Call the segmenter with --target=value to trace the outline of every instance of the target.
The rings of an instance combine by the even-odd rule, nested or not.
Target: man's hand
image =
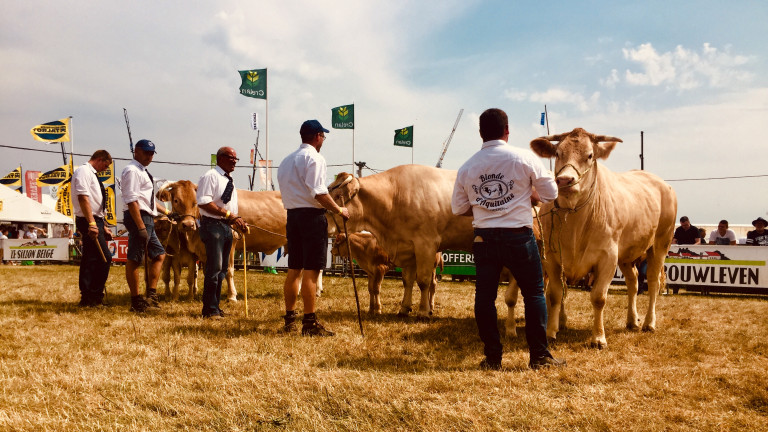
[[[111,241],[113,238],[111,231],[105,226],[104,229],[104,234],[105,238],[107,241]]]
[[[341,215],[344,221],[350,220],[349,219],[350,217],[348,209],[345,207],[341,207]]]
[[[139,230],[137,234],[142,243],[146,245],[149,241],[147,229],[143,228]]]
[[[242,217],[238,216],[235,215],[234,219],[231,219],[231,224],[239,231],[243,233],[245,233],[248,231],[248,227],[246,222]]]
[[[88,232],[88,236],[94,240],[98,239],[99,230],[97,225],[89,225]]]

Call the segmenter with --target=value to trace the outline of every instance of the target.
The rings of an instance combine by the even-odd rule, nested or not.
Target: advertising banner
[[[65,238],[43,238],[39,239],[12,239],[0,240],[3,251],[3,259],[15,261],[67,261],[69,258],[69,239]]]
[[[113,237],[113,240],[107,242],[109,252],[112,257],[112,262],[127,262],[127,257],[128,237]]]
[[[259,253],[260,265],[265,267],[288,268],[288,256],[286,252],[285,246],[281,246],[278,250],[271,254]],[[330,268],[333,261],[331,253],[331,248],[332,244],[329,240],[327,251],[326,268]]]
[[[38,203],[42,203],[42,192],[41,188],[37,185],[37,179],[41,172],[39,171],[31,171],[27,170],[24,175],[25,179],[26,193],[29,198],[38,202]]]

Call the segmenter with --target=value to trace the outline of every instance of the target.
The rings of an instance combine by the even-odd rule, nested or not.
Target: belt
[[[219,222],[224,222],[226,221],[222,218],[217,218],[201,215],[201,220],[205,220]]]
[[[481,233],[489,234],[498,233],[500,234],[505,233],[527,233],[532,231],[532,229],[528,227],[516,227],[514,228],[475,228],[474,231],[476,234]]]
[[[301,213],[318,214],[318,215],[327,213],[325,208],[303,207],[305,208],[299,208],[287,209],[288,214],[289,213]]]
[[[105,219],[103,217],[99,217],[94,215],[92,215],[94,218],[94,220],[101,220]],[[76,219],[87,219],[83,216],[76,216]]]

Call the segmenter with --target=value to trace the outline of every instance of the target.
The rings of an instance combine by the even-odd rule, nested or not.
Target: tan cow
[[[404,294],[399,314],[405,315],[412,310],[412,290],[415,279],[415,273],[411,267],[411,257],[401,254],[395,257],[398,262],[393,262],[386,253],[378,244],[375,237],[369,233],[353,233],[349,235],[351,252],[353,257],[368,276],[368,288],[370,300],[369,314],[381,314],[380,289],[385,274],[396,266],[409,266],[403,270],[403,278]],[[346,238],[345,234],[338,234],[333,245],[332,253],[338,256],[348,257],[349,253],[346,243]],[[434,310],[434,297],[437,280],[436,276],[433,272],[433,281],[430,287],[429,312],[430,316]],[[443,268],[442,254],[438,252],[435,258],[437,267]]]
[[[246,245],[249,252],[260,252],[271,254],[286,243],[286,212],[283,206],[280,192],[272,191],[261,191],[257,192],[237,189],[239,214],[250,225],[250,233],[246,235]],[[183,233],[187,234],[190,250],[204,261],[204,248],[196,232],[197,228],[196,221],[200,216],[196,202],[196,194],[197,186],[186,179],[164,185],[158,192],[158,198],[164,201],[171,201],[173,212],[177,214]],[[234,253],[230,253],[230,260],[227,276],[228,293],[227,298],[231,301],[237,301],[237,293],[233,279],[234,259]],[[244,244],[241,239],[233,242],[233,250],[242,250]]]
[[[617,264],[626,278],[628,301],[627,325],[628,329],[638,329],[639,323],[636,304],[637,286],[637,271],[631,263],[642,256],[648,259],[649,306],[642,327],[643,331],[654,331],[656,326],[655,302],[661,286],[664,260],[670,245],[675,225],[677,199],[673,189],[657,176],[645,171],[630,171],[618,175],[596,161],[608,157],[620,139],[606,136],[598,136],[577,128],[568,133],[534,139],[529,145],[541,157],[555,157],[555,173],[560,195],[554,202],[543,205],[541,211],[546,252],[545,269],[549,277],[547,296],[549,309],[548,314],[547,337],[554,339],[559,329],[565,326],[565,319],[561,319],[563,292],[563,281],[574,283],[593,271],[595,279],[591,294],[594,316],[591,344],[599,348],[607,347],[603,321],[603,312],[609,287]]]
[[[161,279],[165,285],[165,300],[179,301],[179,284],[183,267],[188,268],[186,280],[189,289],[187,299],[192,301],[195,297],[197,292],[197,278],[198,274],[197,261],[197,257],[187,249],[186,237],[179,232],[176,222],[163,215],[155,218],[155,230],[160,241],[166,252],[166,258],[163,262],[161,274]],[[171,271],[173,271],[174,281],[171,289],[170,280]]]

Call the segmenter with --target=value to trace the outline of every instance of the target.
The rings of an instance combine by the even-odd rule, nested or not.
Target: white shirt
[[[731,241],[736,241],[735,232],[730,229],[726,229],[725,235],[721,236],[718,230],[716,229],[710,233],[709,240],[711,242],[715,242],[715,244],[724,244],[722,242],[727,241],[725,244],[730,244]],[[722,239],[720,243],[717,243],[718,239]]]
[[[159,215],[155,208],[150,208],[151,200],[154,193],[154,186],[147,173],[146,167],[134,159],[121,171],[121,182],[120,184],[122,199],[127,211],[127,204],[134,202],[138,202],[140,211],[144,211],[153,216]]]
[[[219,207],[223,208],[234,214],[238,213],[238,207],[237,188],[233,189],[231,199],[226,205],[221,199],[229,179],[225,176],[225,172],[221,167],[217,166],[205,173],[199,180],[196,195],[197,202],[201,214],[210,218],[221,219],[223,215],[209,213],[200,206],[213,202]]]
[[[97,217],[104,217],[104,212],[102,209],[103,198],[95,168],[90,163],[86,163],[76,169],[72,177],[71,184],[71,198],[76,216],[85,217],[77,197],[82,195],[87,196],[91,207],[92,214]]]
[[[314,147],[306,143],[302,143],[297,150],[288,155],[280,164],[278,171],[278,182],[284,207],[288,209],[303,208],[323,208],[321,204],[316,200],[315,196],[329,193],[325,183],[327,167],[324,157],[318,153]]]
[[[557,199],[557,187],[553,175],[546,171],[540,160],[532,151],[514,148],[502,140],[493,140],[483,143],[481,150],[476,153],[459,169],[452,197],[452,212],[457,215],[463,214],[471,208],[473,212],[473,226],[477,228],[509,228],[532,227],[531,196],[533,185],[544,203]]]

